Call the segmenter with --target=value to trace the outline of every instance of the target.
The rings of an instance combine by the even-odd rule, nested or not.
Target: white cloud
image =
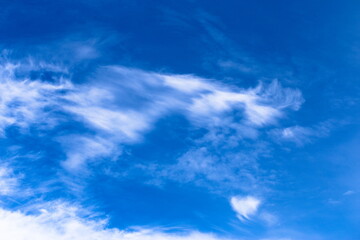
[[[189,183],[208,188],[215,192],[224,190],[225,189],[234,189],[244,191],[250,191],[257,187],[258,183],[258,179],[255,177],[257,172],[256,165],[256,154],[253,150],[248,154],[243,152],[229,153],[224,151],[221,155],[214,153],[210,147],[199,147],[188,151],[178,158],[176,163],[171,165],[150,165],[145,166],[153,176],[155,178],[159,181],[168,180],[173,180],[184,183]]]
[[[39,123],[40,121],[44,124],[51,125],[53,124],[52,120],[48,118],[47,114],[44,110],[45,107],[57,104],[55,101],[57,96],[56,93],[69,87],[67,84],[52,84],[44,82],[30,80],[27,76],[18,81],[16,75],[16,71],[22,66],[6,63],[0,66],[0,130],[3,136],[4,135],[4,131],[8,126],[15,125],[26,128],[31,124]],[[42,122],[45,118],[49,120]]]
[[[164,82],[165,85],[178,90],[182,92],[188,93],[192,93],[200,91],[209,90],[209,91],[214,90],[214,86],[207,82],[202,79],[192,75],[159,75],[159,78],[163,78]]]
[[[273,123],[278,118],[282,116],[281,110],[285,108],[292,108],[297,109],[299,104],[303,102],[300,91],[287,89],[285,91],[276,81],[269,86],[271,91],[264,90],[264,86],[261,85],[254,89],[234,89],[214,84],[210,88],[207,84],[202,90],[204,92],[197,96],[195,95],[192,99],[192,103],[188,108],[192,116],[198,117],[201,116],[207,118],[222,117],[224,113],[233,111],[234,110],[244,110],[245,114],[244,118],[246,122],[257,126],[261,126]],[[203,82],[207,82],[207,80],[203,78]],[[295,97],[288,96],[290,95]]]
[[[108,139],[95,136],[90,137],[81,135],[69,135],[59,138],[58,140],[64,148],[67,156],[67,158],[62,164],[66,169],[72,172],[86,170],[86,166],[89,161],[104,157],[111,159],[113,159],[120,155],[121,150],[113,141]]]
[[[288,127],[280,130],[277,134],[280,138],[286,141],[291,141],[299,145],[301,145],[308,141],[311,136],[315,134],[313,130],[312,129],[299,126],[291,126],[293,127]]]
[[[61,202],[51,202],[43,205],[32,206],[28,211],[12,211],[0,208],[0,231],[2,240],[94,240],[225,240],[225,238],[219,238],[212,234],[202,233],[195,231],[183,231],[179,233],[170,233],[161,229],[153,229],[137,228],[125,230],[121,230],[114,228],[106,228],[107,221],[103,219],[96,219],[90,218],[89,214],[82,209],[76,206]]]
[[[236,109],[244,109],[246,118],[248,122],[259,126],[267,124],[272,122],[275,118],[280,116],[280,113],[275,107],[263,105],[257,102],[259,100],[259,96],[254,95],[250,92],[241,93],[221,90],[217,90],[210,93],[204,94],[201,96],[193,99],[193,104],[189,107],[190,113],[196,117],[200,116],[208,118],[219,117],[224,113]]]
[[[59,124],[75,120],[79,123],[84,125],[89,132],[86,137],[78,137],[79,142],[78,147],[67,147],[71,145],[75,145],[71,139],[75,134],[71,132],[61,138],[68,159],[62,164],[68,169],[80,169],[85,166],[87,161],[96,158],[107,158],[118,153],[122,144],[128,144],[140,141],[144,133],[151,130],[155,122],[163,116],[175,112],[183,114],[193,124],[199,127],[207,129],[211,132],[219,132],[219,129],[230,129],[236,132],[236,136],[256,138],[258,128],[271,124],[283,115],[285,108],[298,109],[303,100],[300,91],[284,88],[276,81],[268,86],[260,85],[256,88],[243,89],[232,86],[225,86],[214,81],[190,75],[178,75],[154,73],[118,66],[100,67],[90,80],[83,84],[74,84],[63,76],[68,76],[67,70],[56,66],[23,62],[15,65],[5,62],[0,69],[0,130],[4,131],[8,126],[15,125],[24,128],[35,124],[39,127],[51,128]],[[34,80],[29,77],[31,71],[43,68],[57,73],[57,77],[52,81]],[[226,136],[234,139],[235,136]]]
[[[251,216],[255,214],[257,212],[261,202],[260,200],[254,197],[250,196],[241,197],[239,196],[235,196],[230,199],[230,202],[231,206],[236,213],[238,218],[243,221],[245,220],[249,220]]]
[[[101,88],[97,86],[86,85],[84,86],[77,86],[77,89],[62,97],[68,102],[61,107],[66,111],[77,116],[79,121],[83,122],[88,125],[88,127],[93,128],[101,132],[109,134],[122,141],[134,141],[138,139],[141,132],[149,128],[151,120],[148,117],[146,113],[139,112],[134,109],[122,109],[115,102],[115,93],[105,87]],[[108,88],[115,87],[113,86],[107,86]],[[106,81],[104,84],[106,86]]]
[[[323,137],[328,135],[333,124],[331,121],[325,121],[310,127],[305,127],[296,125],[284,128],[274,129],[270,131],[270,135],[273,136],[276,141],[291,142],[295,143],[295,144],[300,146],[305,144],[311,142],[312,139],[317,138]]]
[[[272,226],[276,225],[279,221],[278,217],[275,215],[266,211],[262,211],[259,215],[260,219],[264,221],[268,226]]]
[[[18,189],[19,185],[19,179],[13,174],[12,170],[7,167],[1,166],[0,169],[0,196],[11,196],[17,194]]]

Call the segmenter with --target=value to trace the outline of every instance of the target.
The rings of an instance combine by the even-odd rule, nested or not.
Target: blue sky
[[[205,1],[71,0],[52,1],[40,0],[23,1],[14,0],[0,2],[0,223],[0,239],[9,240],[234,240],[360,240],[360,110],[359,80],[360,42],[360,5],[358,1],[264,1]]]

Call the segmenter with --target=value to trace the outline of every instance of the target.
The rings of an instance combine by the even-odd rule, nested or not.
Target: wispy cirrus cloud
[[[1,108],[0,113],[0,130],[3,136],[6,128],[12,125],[15,125],[25,129],[32,124],[41,124],[50,125],[54,124],[53,119],[47,117],[49,116],[46,107],[57,105],[56,99],[59,95],[59,92],[69,87],[69,82],[62,84],[55,84],[38,81],[33,81],[30,77],[28,70],[27,75],[21,76],[24,67],[28,67],[21,64],[3,63],[0,67],[0,89],[1,93],[0,104]],[[46,122],[41,119],[48,119]],[[31,70],[35,70],[32,67]]]
[[[6,166],[1,166],[0,169],[0,196],[9,196],[18,195],[19,185],[20,185],[19,178],[20,177],[16,176],[10,168]]]
[[[119,151],[121,145],[140,141],[144,132],[150,131],[154,123],[163,116],[173,113],[181,113],[192,123],[211,132],[218,128],[225,128],[233,129],[243,135],[249,134],[253,136],[257,128],[270,124],[282,116],[285,109],[298,109],[303,100],[300,91],[282,88],[277,81],[266,87],[262,85],[249,89],[243,89],[232,86],[226,86],[215,81],[202,78],[191,75],[179,75],[156,73],[116,66],[100,67],[90,82],[82,84],[75,84],[66,76],[66,71],[58,73],[52,81],[45,81],[40,78],[33,79],[29,77],[33,69],[38,69],[42,67],[24,62],[17,64],[4,63],[1,71],[3,88],[8,88],[1,102],[4,106],[2,117],[3,130],[10,126],[18,126],[25,128],[33,124],[40,125],[45,125],[49,128],[70,120],[83,124],[90,134],[86,137],[77,138],[81,144],[69,144],[76,134],[72,132],[59,138],[68,157],[63,164],[68,169],[76,169],[80,166],[85,167],[87,160],[102,157],[106,157]],[[51,68],[45,66],[50,73],[56,72]],[[19,69],[23,71],[19,76]]]
[[[258,176],[259,170],[257,160],[262,150],[261,145],[257,145],[257,149],[243,149],[235,148],[225,149],[221,146],[213,147],[211,142],[206,142],[190,149],[178,158],[174,164],[150,165],[146,167],[152,175],[152,177],[164,183],[168,180],[205,187],[214,192],[220,193],[232,190],[243,192],[259,191],[262,187],[262,179]],[[220,149],[224,152],[221,154],[217,153],[215,149]]]
[[[269,133],[274,139],[275,141],[280,142],[290,142],[294,143],[299,146],[302,146],[313,141],[314,139],[323,137],[328,136],[333,127],[334,122],[330,120],[326,121],[320,123],[313,126],[307,127],[297,125],[283,128],[278,128],[272,129]],[[342,124],[341,122],[337,124]]]
[[[109,140],[101,137],[96,136],[76,135],[68,135],[58,138],[58,139],[66,153],[66,160],[62,162],[62,166],[67,170],[73,173],[79,172],[82,173],[87,170],[87,165],[89,162],[98,160],[103,158],[112,159],[116,159],[121,153],[121,148],[117,146],[115,142]]]

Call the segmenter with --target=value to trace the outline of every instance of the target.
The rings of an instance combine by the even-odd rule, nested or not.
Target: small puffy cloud
[[[262,202],[258,199],[252,196],[247,196],[243,197],[237,196],[235,196],[230,199],[230,203],[233,210],[237,213],[237,217],[242,221],[250,219],[252,215],[256,214],[261,203]]]

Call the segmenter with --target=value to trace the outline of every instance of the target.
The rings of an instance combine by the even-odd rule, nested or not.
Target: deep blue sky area
[[[106,240],[360,240],[360,63],[360,2],[353,0],[338,1],[196,0],[116,0],[57,0],[2,0],[0,7],[0,239],[9,240]]]

